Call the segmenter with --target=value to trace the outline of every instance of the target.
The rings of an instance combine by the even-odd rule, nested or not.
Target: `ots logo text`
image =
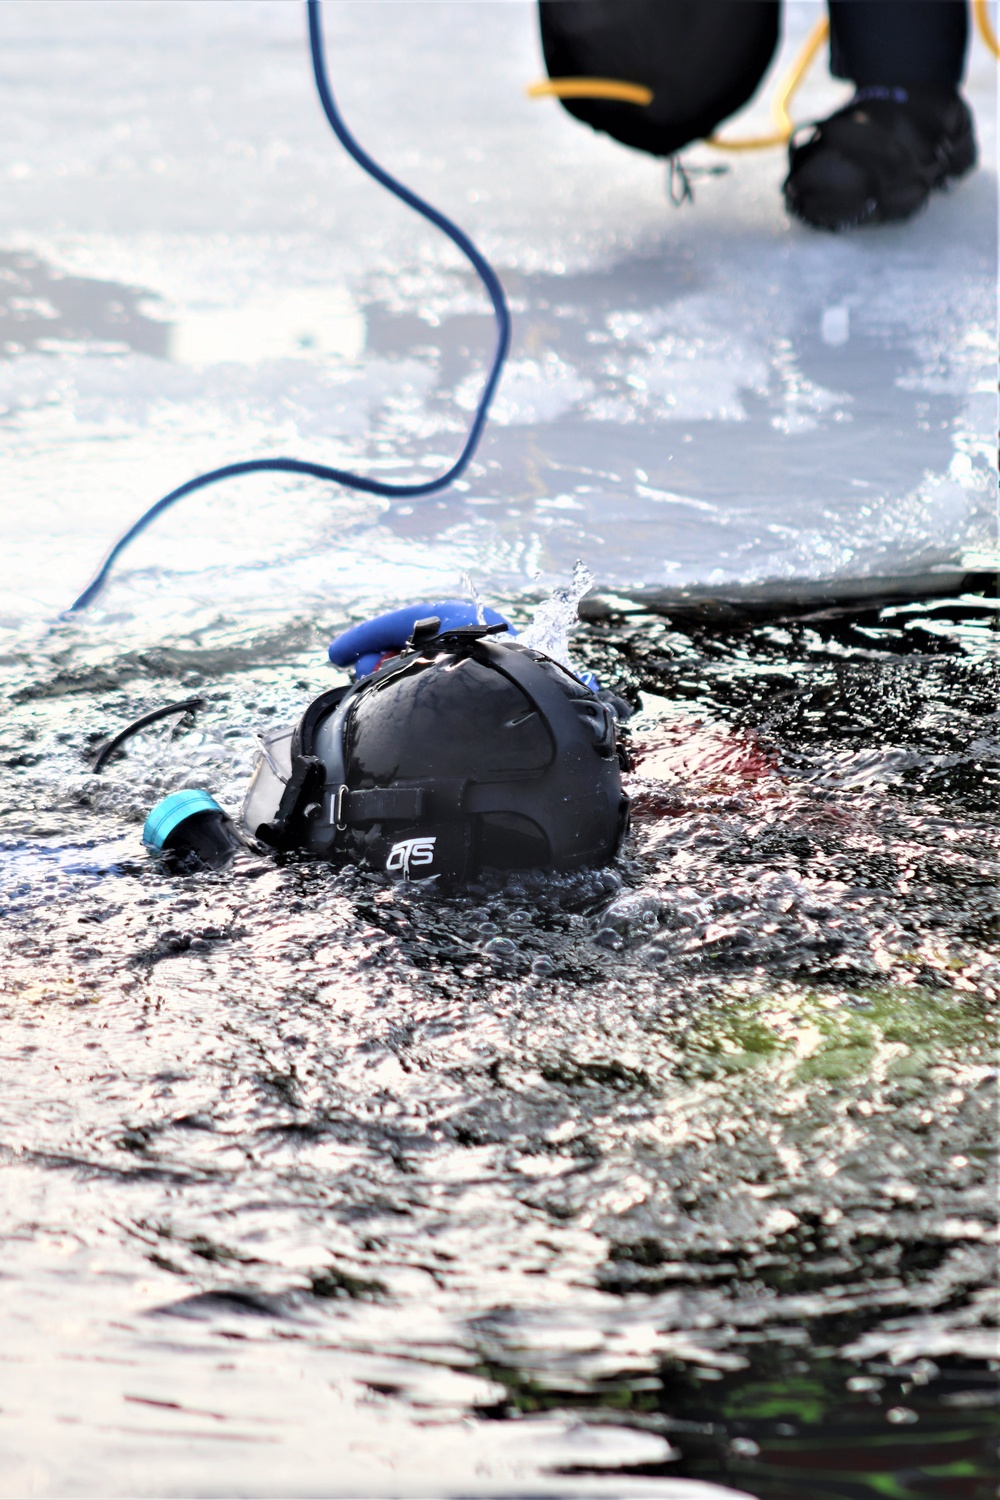
[[[421,837],[401,841],[392,846],[385,867],[387,872],[400,872],[405,880],[410,878],[411,870],[419,870],[433,863],[436,837]]]

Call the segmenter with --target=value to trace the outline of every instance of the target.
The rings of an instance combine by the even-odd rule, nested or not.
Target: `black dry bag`
[[[605,99],[570,99],[561,101],[571,114],[625,144],[665,158],[689,142],[704,138],[750,99],[774,55],[779,35],[779,0],[539,0],[541,39],[549,78],[601,78],[647,86],[654,95],[648,106]]]

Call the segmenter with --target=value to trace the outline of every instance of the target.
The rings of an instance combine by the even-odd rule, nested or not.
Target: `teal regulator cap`
[[[197,814],[216,813],[226,817],[221,807],[207,792],[197,789],[186,789],[167,796],[154,805],[147,817],[142,834],[142,843],[154,851],[161,851],[170,837],[180,825]]]

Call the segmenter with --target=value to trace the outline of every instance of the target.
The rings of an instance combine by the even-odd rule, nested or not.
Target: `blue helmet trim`
[[[143,830],[142,843],[154,851],[162,850],[168,838],[178,826],[192,816],[204,812],[223,812],[222,808],[207,792],[197,789],[187,789],[169,795],[154,805],[147,817]]]

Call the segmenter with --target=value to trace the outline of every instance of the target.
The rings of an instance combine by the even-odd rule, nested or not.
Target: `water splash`
[[[549,597],[538,605],[529,624],[519,635],[520,643],[542,652],[557,661],[575,674],[581,670],[571,657],[569,647],[570,634],[577,624],[579,602],[595,585],[595,576],[582,560],[576,560],[569,585],[555,588]]]
[[[462,585],[475,607],[477,624],[484,627],[487,623],[485,612],[485,603],[472,578],[471,574],[467,572],[462,576]]]

